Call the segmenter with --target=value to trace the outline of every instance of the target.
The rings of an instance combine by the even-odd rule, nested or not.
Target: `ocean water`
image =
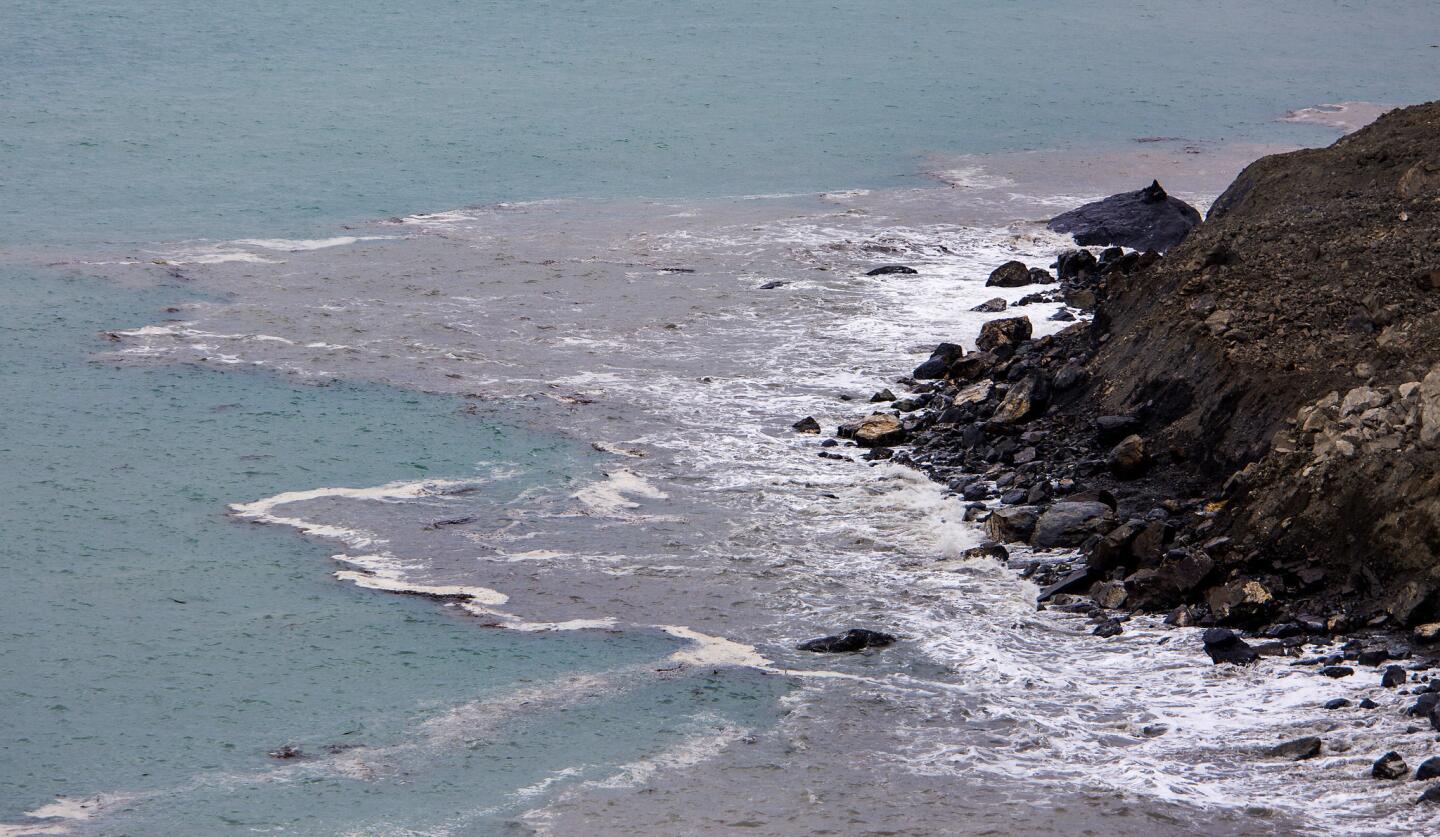
[[[434,3],[418,7],[317,2],[299,4],[11,3],[0,14],[0,311],[4,388],[0,641],[0,833],[153,834],[1105,833],[1120,834],[1407,833],[1429,827],[1407,787],[1374,787],[1367,766],[1383,749],[1423,758],[1426,737],[1405,734],[1397,697],[1362,679],[1336,684],[1278,664],[1240,672],[1205,667],[1194,636],[1138,618],[1121,638],[1097,642],[1082,619],[1034,611],[1034,588],[1003,567],[958,558],[980,539],[952,495],[899,466],[818,458],[818,440],[789,429],[808,414],[830,431],[943,340],[971,341],[986,316],[968,309],[997,293],[1016,303],[1027,289],[984,289],[989,269],[1010,257],[1044,266],[1064,244],[1036,219],[1155,176],[1201,207],[1250,159],[1276,149],[1327,142],[1383,108],[1432,96],[1440,11],[1415,3],[876,4]],[[822,659],[794,651],[795,642],[855,624],[895,631],[904,641],[882,653]],[[1324,731],[1327,755],[1299,765],[1264,758],[1269,743]],[[1319,704],[1338,695],[1382,701],[1377,715],[1326,713]],[[865,278],[868,267],[910,263],[919,275]],[[1044,334],[1053,304],[1022,308]]]

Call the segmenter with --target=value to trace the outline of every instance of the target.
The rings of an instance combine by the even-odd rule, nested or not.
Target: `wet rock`
[[[992,272],[986,282],[986,287],[1018,287],[1032,284],[1034,280],[1028,268],[1023,262],[1012,260],[1003,264]]]
[[[904,441],[906,434],[898,418],[887,414],[877,413],[862,419],[851,436],[857,444],[863,447],[889,447]]]
[[[1109,618],[1100,623],[1093,631],[1093,635],[1104,638],[1116,636],[1123,633],[1123,626],[1121,622],[1118,618]]]
[[[1168,196],[1157,181],[1142,190],[1115,195],[1080,207],[1052,218],[1047,226],[1051,231],[1071,234],[1078,245],[1085,246],[1117,245],[1138,250],[1165,251],[1179,244],[1202,220],[1199,212],[1184,202]]]
[[[992,320],[984,324],[976,341],[976,348],[984,353],[1001,348],[1013,348],[1031,337],[1033,329],[1029,318],[1024,316]]]
[[[1071,571],[1053,583],[1041,589],[1036,601],[1043,603],[1056,596],[1061,595],[1078,593],[1088,588],[1093,580],[1092,572],[1084,566]]]
[[[1207,602],[1216,620],[1224,623],[1242,625],[1255,625],[1263,622],[1272,614],[1276,603],[1269,590],[1262,583],[1252,580],[1238,579],[1227,584],[1211,588],[1207,594]]]
[[[1058,279],[1063,282],[1073,280],[1086,278],[1098,270],[1097,258],[1088,250],[1080,249],[1062,253],[1057,259],[1056,266]]]
[[[1389,650],[1385,648],[1367,649],[1359,653],[1356,659],[1357,663],[1365,666],[1376,667],[1390,658]]]
[[[1416,643],[1428,644],[1440,641],[1440,623],[1427,623],[1416,626],[1412,631],[1412,638]]]
[[[1333,665],[1323,667],[1319,672],[1321,675],[1337,679],[1354,675],[1354,669],[1347,666]]]
[[[1431,757],[1422,762],[1416,770],[1415,780],[1428,780],[1433,778],[1440,777],[1440,757]]]
[[[1195,626],[1199,621],[1194,608],[1187,605],[1182,605],[1173,609],[1165,618],[1164,623],[1168,626],[1181,628]],[[1221,662],[1219,659],[1213,662]]]
[[[1406,673],[1403,667],[1396,665],[1392,665],[1387,667],[1382,675],[1381,682],[1382,687],[1387,688],[1395,688],[1402,685],[1406,682]]]
[[[1424,791],[1417,801],[1417,804],[1431,804],[1440,803],[1440,784],[1436,784],[1431,786]]]
[[[1320,738],[1313,736],[1306,736],[1274,746],[1266,752],[1271,757],[1292,760],[1305,760],[1319,755],[1322,748],[1322,742]]]
[[[820,653],[844,653],[858,651],[873,647],[878,648],[890,645],[898,640],[891,634],[865,629],[852,628],[841,634],[822,637],[806,641],[796,646],[798,650]]]
[[[916,367],[911,376],[917,380],[930,380],[942,378],[946,373],[952,363],[964,355],[964,350],[959,345],[948,343],[941,343],[935,348],[928,360]]]
[[[1072,321],[1076,320],[1075,315],[1065,308],[1061,308],[1051,315],[1048,319],[1052,321]]]
[[[979,546],[970,548],[961,553],[961,558],[965,560],[989,559],[1004,562],[1009,560],[1009,552],[1004,546],[998,543],[989,543]]]
[[[807,417],[794,423],[792,426],[797,432],[809,434],[817,434],[821,432],[821,427],[818,421],[812,417]]]
[[[970,310],[975,312],[996,313],[1006,310],[1008,304],[1004,298],[996,297],[974,306]]]
[[[304,754],[299,747],[291,745],[284,745],[268,753],[269,757],[280,760],[289,760],[303,758]]]
[[[1079,546],[1093,534],[1100,534],[1114,526],[1114,513],[1111,507],[1102,502],[1067,500],[1053,504],[1037,519],[1031,540],[1033,546],[1044,549]]]
[[[1112,473],[1120,479],[1132,479],[1142,475],[1146,469],[1148,462],[1145,443],[1142,437],[1132,434],[1121,441],[1108,454],[1107,463]]]
[[[986,521],[986,532],[989,537],[1001,543],[1028,542],[1035,530],[1037,522],[1040,516],[1039,509],[1033,506],[1015,506],[1008,508],[995,510]]]
[[[870,403],[875,403],[892,402],[898,399],[896,396],[889,388],[884,388],[871,396]]]
[[[1234,665],[1245,665],[1255,662],[1260,655],[1247,643],[1229,629],[1221,628],[1210,628],[1205,631],[1202,638],[1204,649],[1214,664],[1228,663]]]
[[[1358,706],[1363,709],[1373,709],[1378,708],[1379,704],[1368,697],[1361,700]]]
[[[787,282],[780,280],[772,280],[759,286],[759,289],[764,290],[776,289],[785,286]]]
[[[1384,780],[1392,780],[1404,778],[1409,772],[1408,766],[1398,752],[1391,751],[1386,753],[1376,760],[1372,766],[1371,774],[1373,778]]]
[[[877,267],[866,272],[865,276],[874,276],[898,274],[907,275],[913,275],[918,273],[917,270],[908,266],[896,264],[890,264]]]
[[[1323,708],[1330,710],[1340,709],[1351,705],[1351,703],[1348,699],[1342,698],[1336,698],[1327,701],[1323,704]]]

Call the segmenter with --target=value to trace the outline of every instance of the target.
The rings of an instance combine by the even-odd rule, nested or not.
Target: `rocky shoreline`
[[[1042,588],[1037,606],[1087,615],[1099,637],[1120,635],[1134,612],[1162,613],[1171,627],[1204,627],[1204,650],[1216,665],[1249,665],[1261,656],[1287,657],[1325,677],[1373,677],[1378,687],[1411,692],[1412,735],[1440,730],[1440,596],[1440,250],[1440,102],[1394,111],[1330,147],[1266,157],[1250,165],[1216,201],[1205,220],[1157,184],[1059,215],[1050,226],[1096,248],[1060,252],[1049,270],[1011,261],[994,269],[987,285],[1040,287],[1009,310],[1001,298],[976,309],[1010,314],[987,322],[972,348],[944,342],[906,379],[907,393],[876,392],[873,412],[841,427],[819,455],[845,459],[841,445],[863,449],[862,458],[912,465],[954,492],[990,539],[973,557],[1007,561]],[[1054,335],[1032,339],[1032,321],[1013,312],[1031,301],[1060,301],[1092,315]],[[1274,758],[1306,759],[1322,752],[1321,738],[1277,743]],[[1394,780],[1411,774],[1400,755],[1380,755],[1371,775]],[[1416,779],[1440,777],[1440,757],[1420,764]],[[1011,561],[1010,546],[1024,545],[1026,559]],[[1419,801],[1440,802],[1437,783]],[[807,419],[796,430],[819,432]]]

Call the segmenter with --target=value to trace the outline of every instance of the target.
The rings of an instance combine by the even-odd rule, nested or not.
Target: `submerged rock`
[[[896,264],[890,264],[877,267],[866,272],[865,276],[875,276],[896,274],[909,275],[918,274],[917,270],[908,266]]]
[[[821,427],[819,423],[815,418],[808,416],[792,424],[792,428],[798,432],[809,434],[817,434],[821,432]]]
[[[1071,234],[1078,245],[1085,246],[1117,245],[1138,250],[1166,251],[1178,245],[1201,221],[1200,213],[1192,206],[1167,194],[1156,180],[1150,186],[1133,192],[1121,193],[1061,214],[1050,220],[1047,226],[1051,231]]]
[[[1267,751],[1268,755],[1274,758],[1280,758],[1292,760],[1303,760],[1315,757],[1320,754],[1322,747],[1322,740],[1315,736],[1306,736],[1274,746]]]
[[[1258,660],[1259,654],[1231,630],[1223,628],[1211,628],[1206,630],[1203,636],[1204,649],[1214,664],[1228,663],[1234,665],[1247,665]]]
[[[820,653],[844,653],[858,651],[873,647],[884,647],[892,644],[898,640],[894,635],[866,629],[852,628],[841,634],[822,637],[806,641],[796,646],[798,650]]]
[[[1107,638],[1119,635],[1123,633],[1123,625],[1119,618],[1108,618],[1102,622],[1094,629],[1093,634],[1098,637]]]
[[[1372,766],[1371,774],[1374,779],[1391,780],[1403,778],[1409,771],[1408,765],[1398,752],[1391,751],[1386,753],[1376,760]]]

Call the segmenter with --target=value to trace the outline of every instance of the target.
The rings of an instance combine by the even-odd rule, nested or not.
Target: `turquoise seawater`
[[[534,198],[729,195],[883,186],[914,181],[926,153],[1117,145],[1145,135],[1316,142],[1316,129],[1275,123],[1288,109],[1344,99],[1407,103],[1431,98],[1440,66],[1435,5],[1411,0],[1281,0],[1277,2],[919,0],[897,3],[845,0],[678,2],[659,0],[438,0],[419,6],[376,0],[228,3],[167,1],[8,0],[0,18],[0,245],[301,234],[341,219],[364,219],[478,203]]]
[[[929,154],[1127,147],[1138,137],[1306,143],[1329,141],[1326,130],[1275,121],[1288,109],[1343,99],[1401,103],[1431,99],[1440,70],[1440,5],[1404,1],[974,2],[539,0],[215,2],[9,0],[0,7],[0,549],[0,823],[64,794],[133,793],[106,817],[103,833],[494,833],[540,783],[584,781],[727,726],[762,727],[773,720],[784,684],[752,672],[655,678],[618,695],[580,687],[562,704],[473,729],[427,749],[438,719],[473,704],[475,719],[504,715],[508,697],[574,677],[651,665],[681,645],[658,633],[487,631],[453,608],[336,583],[330,546],[226,517],[226,506],[292,490],[519,471],[503,490],[566,489],[593,475],[597,454],[581,441],[520,424],[498,408],[466,413],[456,399],[350,382],[308,387],[262,372],[103,362],[101,331],[153,323],[191,294],[180,283],[136,291],[36,264],[195,238],[332,236],[342,223],[466,205],[557,197],[704,197],[923,184]],[[390,772],[359,777],[268,759],[266,751],[291,743],[314,755],[351,742],[382,754]]]

